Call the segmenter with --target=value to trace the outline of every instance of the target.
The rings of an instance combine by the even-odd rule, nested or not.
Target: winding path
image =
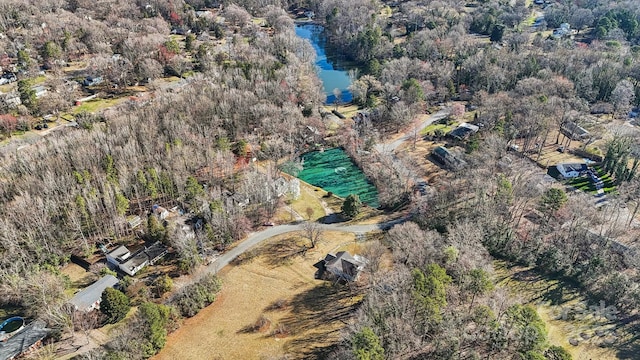
[[[390,152],[395,151],[404,141],[412,140],[414,136],[414,132],[420,133],[424,129],[435,122],[440,120],[444,118],[450,114],[451,110],[448,108],[444,108],[430,116],[421,123],[417,125],[417,127],[408,132],[403,136],[391,142],[386,143],[382,143],[375,145],[375,150],[381,153]]]
[[[287,233],[304,230],[303,223],[297,223],[295,224],[287,224],[270,227],[258,232],[251,233],[248,237],[233,248],[221,255],[204,269],[200,274],[211,273],[215,274],[229,264],[236,258],[258,244],[270,238]],[[353,233],[365,233],[377,230],[387,230],[395,225],[406,221],[409,217],[403,217],[395,220],[374,224],[352,224],[348,225],[342,224],[319,224],[322,230],[327,231],[337,231]]]
[[[228,265],[239,256],[260,243],[272,237],[291,232],[300,231],[304,230],[303,223],[297,223],[280,225],[266,228],[263,230],[249,234],[247,238],[239,243],[233,248],[221,255],[200,271],[200,275],[207,273],[216,273]],[[366,233],[371,231],[388,229],[407,220],[410,216],[406,216],[395,220],[373,224],[319,224],[322,229],[326,231],[339,231],[353,233]],[[414,132],[418,132],[435,122],[445,117],[450,113],[450,109],[446,108],[435,113],[430,116],[409,133],[397,139],[392,142],[379,144],[375,146],[377,152],[393,152],[405,141],[412,140]],[[187,284],[179,282],[175,282],[175,288],[179,288]],[[393,158],[397,161],[401,161],[400,160]]]

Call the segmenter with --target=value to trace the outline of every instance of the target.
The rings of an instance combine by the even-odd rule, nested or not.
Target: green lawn
[[[587,193],[596,194],[597,192],[595,185],[588,176],[581,176],[583,177],[574,178],[566,182],[566,184]],[[594,167],[597,174],[603,182],[604,186],[603,189],[605,193],[609,193],[615,191],[616,187],[613,180],[610,175],[606,174],[604,170],[599,167]]]
[[[420,133],[420,135],[424,136],[425,135],[430,135],[434,134],[436,130],[442,130],[444,134],[446,134],[453,130],[457,125],[458,124],[450,125],[443,124],[437,123],[435,123],[430,125],[423,129]]]
[[[72,112],[74,114],[85,112],[90,113],[94,113],[100,110],[102,110],[117,104],[125,100],[126,98],[102,99],[97,99],[84,102],[79,106],[73,109]]]

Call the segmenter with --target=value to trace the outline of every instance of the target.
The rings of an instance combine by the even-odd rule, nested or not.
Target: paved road
[[[272,237],[291,232],[303,230],[303,226],[300,222],[296,224],[288,224],[275,226],[266,228],[258,232],[251,233],[246,239],[238,243],[235,247],[221,255],[209,264],[201,273],[216,273],[231,263],[233,260],[253,247]],[[388,229],[396,224],[401,223],[407,220],[409,216],[406,216],[392,221],[375,224],[349,225],[339,224],[320,224],[321,228],[326,231],[340,231],[354,233],[366,233],[371,231]],[[399,138],[392,142],[379,144],[375,147],[378,152],[392,152],[396,149],[404,142],[413,138],[413,130],[412,132]],[[450,108],[445,108],[433,114],[419,125],[415,131],[419,132],[423,129],[435,122],[447,116],[450,112]],[[179,288],[185,285],[178,280],[175,284],[174,288]]]
[[[395,151],[403,142],[413,139],[413,134],[415,130],[419,133],[425,128],[437,121],[438,121],[450,114],[450,108],[445,108],[433,114],[428,118],[418,125],[418,128],[410,131],[405,135],[399,138],[392,142],[388,143],[381,143],[376,145],[375,148],[379,153],[391,152]]]
[[[206,272],[216,273],[223,268],[228,265],[236,258],[251,248],[272,237],[291,232],[303,230],[303,223],[296,224],[287,224],[270,227],[258,232],[252,233],[235,247],[223,254],[207,266]],[[352,225],[336,224],[318,224],[324,231],[339,231],[353,233],[366,233],[371,231],[388,229],[395,225],[406,221],[408,217],[403,218],[376,224],[356,224]]]

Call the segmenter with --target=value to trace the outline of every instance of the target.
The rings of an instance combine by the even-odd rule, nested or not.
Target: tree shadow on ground
[[[301,239],[294,237],[290,237],[274,243],[268,243],[262,246],[260,250],[263,260],[268,266],[275,267],[281,266],[291,262],[294,257],[299,256],[304,256],[309,248],[307,244],[302,243]]]
[[[632,317],[634,324],[629,323],[625,324],[621,329],[617,329],[618,332],[622,332],[632,334],[629,338],[614,345],[617,349],[616,356],[619,359],[638,359],[640,356],[640,325],[638,322],[637,317]]]
[[[345,326],[350,318],[361,303],[361,290],[347,285],[333,285],[329,283],[324,283],[296,296],[289,300],[290,314],[284,318],[280,322],[292,338],[285,347],[286,351],[295,358],[306,359],[324,359],[334,350],[334,344],[327,340],[338,338],[340,330]]]
[[[332,224],[345,222],[348,220],[341,215],[337,213],[333,213],[324,216],[318,219],[318,222],[324,224]]]

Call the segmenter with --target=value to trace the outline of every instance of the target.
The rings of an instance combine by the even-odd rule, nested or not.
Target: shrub
[[[352,218],[358,215],[360,211],[362,204],[357,194],[350,194],[345,200],[342,206],[342,210],[346,217]]]
[[[126,295],[118,290],[111,288],[106,288],[101,297],[100,309],[103,314],[105,314],[107,323],[115,323],[123,319],[127,314],[130,308],[130,300]]]
[[[167,275],[165,274],[157,279],[154,283],[153,289],[157,297],[161,297],[166,293],[170,291],[173,287],[173,282],[171,278]]]
[[[191,317],[197,314],[200,310],[213,302],[221,288],[221,282],[214,274],[207,274],[201,278],[198,282],[187,286],[176,296],[173,302],[175,306],[182,316],[187,317]]]

